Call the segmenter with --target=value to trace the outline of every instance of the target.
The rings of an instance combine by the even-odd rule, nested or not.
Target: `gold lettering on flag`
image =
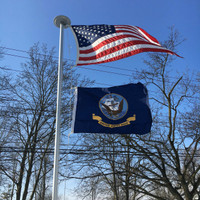
[[[134,113],[133,117],[131,117],[127,118],[125,122],[118,124],[110,124],[103,122],[101,117],[94,114],[93,114],[92,118],[93,120],[97,120],[99,124],[105,127],[112,128],[122,127],[125,126],[130,125],[131,120],[132,121],[135,121],[136,120],[136,116]]]

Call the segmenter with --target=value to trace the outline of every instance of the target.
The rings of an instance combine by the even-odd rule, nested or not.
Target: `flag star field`
[[[98,39],[105,36],[109,34],[115,33],[115,29],[114,26],[110,25],[84,25],[82,26],[73,26],[74,31],[76,34],[79,44],[80,47],[88,46],[94,42]]]

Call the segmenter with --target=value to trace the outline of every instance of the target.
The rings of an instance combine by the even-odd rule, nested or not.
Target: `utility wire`
[[[100,66],[108,68],[113,68],[111,69],[126,71],[134,73],[138,73],[138,71],[126,68],[115,67],[103,64],[98,64],[98,66]],[[87,67],[82,67],[76,66],[76,67],[81,69],[85,68],[84,69],[97,71],[107,73],[115,74],[119,75],[133,77],[129,74],[124,74],[113,72],[101,70],[97,69],[99,70],[93,68],[91,69]],[[0,48],[6,49],[8,50],[20,52],[25,53],[30,53],[29,51],[21,50],[13,48],[5,47],[6,46],[1,46]],[[4,51],[2,54],[6,55],[19,57],[22,58],[28,59],[30,58],[26,56],[22,56],[13,54],[4,53]],[[74,62],[76,61],[71,59],[70,59],[66,59],[71,61]],[[175,79],[176,79],[176,77],[170,77],[168,78]],[[52,58],[54,58],[58,59],[59,58],[55,56]],[[39,54],[42,55],[46,55],[44,54]]]
[[[131,74],[127,74],[114,72],[110,71],[103,70],[92,68],[85,67],[81,66],[83,67],[75,66],[78,68],[87,70],[100,72],[105,73],[113,74],[116,75],[130,77],[131,79],[132,75]],[[100,64],[99,66],[103,66],[109,68],[107,67],[114,69],[123,70],[123,71],[125,70],[131,72],[137,72],[134,70],[127,69],[125,68],[113,67],[106,65],[104,65]],[[27,51],[11,48],[5,47],[1,47],[1,48],[14,51],[25,53],[29,53],[29,51]],[[8,67],[1,67],[0,65],[0,69],[3,70],[19,72],[23,72],[22,70],[12,69]],[[3,54],[11,56],[12,56],[23,58],[28,59],[30,58],[26,56],[22,56],[13,54],[3,53]],[[95,84],[108,86],[109,86],[109,87],[114,85],[107,84],[105,83],[95,82]],[[195,98],[195,99],[199,97],[188,97],[191,98]],[[43,55],[45,54],[41,54],[39,55]],[[56,58],[58,57],[53,57]],[[151,93],[153,92],[152,90]],[[172,76],[171,78],[173,78]]]
[[[133,73],[137,71],[126,68],[114,67],[108,65],[102,64],[98,64],[98,66],[101,66],[109,68],[116,69],[124,71],[125,70],[130,72],[134,72]],[[1,46],[3,47],[0,47],[1,48],[14,51],[25,53],[29,54],[31,52],[29,51],[22,50],[11,48],[5,47]],[[73,62],[75,62],[75,60],[71,59],[65,59],[64,57],[64,60],[69,60]],[[58,59],[58,57],[57,56],[53,56],[53,58]],[[44,54],[39,54],[44,56],[46,55]],[[5,54],[5,55],[7,54],[3,53],[1,54]],[[7,55],[11,55],[13,54],[9,54]],[[30,57],[26,57],[24,58],[28,58]]]
[[[61,148],[60,151],[61,154],[66,154],[66,153],[75,155],[82,154],[90,155],[107,154],[112,154],[123,155],[134,154],[134,158],[136,156],[143,157],[144,155],[143,153],[139,153],[135,151],[118,150],[117,149],[114,151],[106,149],[108,150],[96,149],[97,150],[92,149],[65,149]],[[24,152],[24,148],[16,147],[1,147],[1,152],[8,153],[13,153],[15,152],[19,153]],[[48,150],[44,148],[37,148],[33,149],[31,148],[27,148],[26,152],[31,152],[33,151],[37,153],[48,153],[53,154],[54,150],[53,148],[48,148]],[[179,152],[179,157],[184,157],[189,154],[184,152]],[[196,157],[200,157],[200,153],[198,152],[193,156]],[[164,152],[166,153],[160,153],[164,156],[166,155],[170,156],[171,154]],[[155,154],[153,155],[158,155],[158,153],[156,152],[150,152],[150,155]]]
[[[94,71],[96,71],[106,73],[113,74],[121,76],[126,76],[131,78],[133,76],[129,74],[130,75],[126,74],[120,73],[108,71],[91,68],[81,66],[83,67],[79,67],[77,66],[78,68],[83,69]],[[12,69],[8,67],[4,67],[0,66],[1,71],[2,70],[8,71],[12,71],[21,72],[21,73],[24,71],[20,70]],[[112,85],[103,83],[97,82],[94,83],[96,84],[110,86],[114,86]],[[162,80],[158,80],[156,81],[160,81]],[[170,81],[169,83],[171,83]]]

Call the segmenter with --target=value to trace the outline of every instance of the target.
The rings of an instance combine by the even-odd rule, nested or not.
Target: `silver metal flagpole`
[[[60,138],[60,129],[61,119],[60,121],[61,115],[61,102],[62,82],[62,69],[63,49],[63,29],[69,27],[71,24],[71,22],[69,18],[65,16],[60,15],[60,16],[55,17],[54,22],[55,26],[59,28],[60,28],[59,50],[58,72],[57,94],[57,98],[56,117],[56,125],[55,140],[54,159],[53,181],[52,196],[52,200],[57,200],[58,198],[58,176],[59,162],[59,158]]]

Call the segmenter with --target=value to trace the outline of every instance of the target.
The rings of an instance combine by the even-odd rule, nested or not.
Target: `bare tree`
[[[9,121],[13,122],[9,125],[9,130],[12,136],[12,140],[10,140],[10,144],[7,149],[12,150],[14,157],[4,151],[8,159],[0,169],[8,179],[15,184],[16,194],[16,200],[24,200],[28,199],[32,200],[35,195],[40,184],[43,180],[43,191],[41,199],[45,199],[46,184],[45,179],[50,175],[52,167],[52,153],[50,156],[49,151],[52,151],[54,143],[56,102],[57,84],[57,60],[54,59],[54,49],[48,50],[45,44],[41,47],[36,43],[29,51],[30,60],[23,65],[23,71],[19,75],[17,80],[12,82],[8,80],[7,81],[9,97],[11,98],[4,111],[9,115]],[[64,65],[63,84],[62,132],[68,129],[70,125],[71,115],[71,98],[73,98],[72,88],[80,84],[88,84],[89,80],[80,80],[78,75],[65,61]]]
[[[131,168],[131,172],[144,182],[142,186],[136,184],[137,191],[146,195],[154,199],[164,199],[191,200],[195,199],[199,192],[200,184],[200,163],[196,161],[195,157],[199,155],[199,145],[200,135],[196,134],[192,129],[188,130],[184,124],[187,124],[187,118],[182,118],[183,114],[188,117],[185,107],[189,108],[189,99],[195,97],[194,83],[183,74],[178,77],[170,78],[171,75],[168,67],[173,60],[171,56],[164,54],[150,54],[150,59],[145,61],[148,68],[138,72],[139,76],[139,80],[144,81],[155,93],[150,95],[152,103],[155,107],[159,107],[159,111],[153,113],[153,125],[151,133],[145,136],[137,137],[137,140],[130,140],[131,146],[143,159],[138,159],[136,166]],[[164,45],[173,50],[180,42],[177,32],[172,29],[169,39]],[[187,136],[192,130],[195,135],[192,140]],[[198,123],[198,120],[193,118],[192,123]],[[158,192],[159,189],[163,192]]]
[[[196,80],[189,78],[188,74],[184,72],[180,75],[175,76],[170,67],[175,58],[167,54],[157,53],[151,53],[145,61],[146,66],[133,75],[135,80],[139,80],[149,88],[150,103],[153,117],[153,124],[151,133],[142,136],[136,135],[112,135],[84,134],[79,140],[80,149],[76,149],[75,156],[70,158],[72,163],[71,174],[67,177],[81,179],[83,186],[85,199],[88,195],[90,200],[94,186],[93,182],[99,190],[100,186],[104,189],[95,192],[106,198],[117,200],[126,199],[126,200],[147,199],[172,200],[170,199],[183,200],[193,200],[199,198],[200,182],[200,164],[197,158],[200,156],[199,151],[199,142],[200,138],[199,131],[199,75]],[[169,39],[162,45],[175,52],[177,47],[183,41],[177,31],[171,28]],[[113,192],[108,194],[108,190]],[[104,183],[102,187],[101,183]]]
[[[134,163],[135,156],[133,152],[130,148],[128,138],[122,136],[117,134],[116,135],[106,134],[82,134],[84,135],[79,135],[78,140],[79,141],[74,148],[73,154],[70,158],[68,164],[69,172],[68,178],[72,178],[80,180],[80,183],[76,191],[82,198],[89,199],[101,199],[126,200],[132,199],[139,200],[141,195],[134,189],[130,186],[134,181],[138,181],[135,175],[134,177],[130,171],[131,168]],[[79,148],[76,148],[78,144]]]
[[[12,124],[12,120],[9,120],[10,118],[9,114],[6,112],[4,112],[5,105],[7,105],[10,100],[10,98],[7,93],[8,87],[6,83],[6,79],[9,80],[10,80],[10,76],[8,73],[4,73],[1,71],[0,72],[0,169],[3,167],[6,160],[8,160],[6,156],[4,155],[3,151],[5,150],[7,142],[12,138],[12,136],[9,130],[9,126],[13,125]],[[10,184],[8,183],[3,175],[4,173],[0,170],[0,185],[3,185],[4,182],[4,186],[9,186],[10,188]],[[3,58],[4,49],[1,46],[0,49],[0,59]],[[1,66],[0,69],[1,70]]]

